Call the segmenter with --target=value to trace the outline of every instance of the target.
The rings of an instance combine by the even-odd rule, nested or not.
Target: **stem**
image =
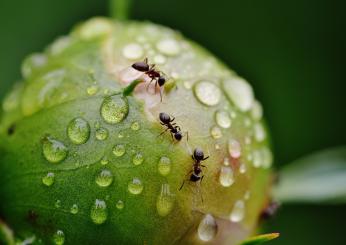
[[[111,17],[115,18],[119,20],[127,20],[129,17],[129,12],[132,0],[110,0],[110,13]]]
[[[138,84],[142,82],[142,80],[135,80],[129,84],[125,89],[124,87],[123,94],[124,96],[128,96],[132,94],[133,91]]]

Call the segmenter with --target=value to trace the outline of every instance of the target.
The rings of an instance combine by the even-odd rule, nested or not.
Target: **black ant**
[[[166,126],[166,129],[158,136],[160,136],[169,130],[173,139],[180,141],[184,135],[183,134],[181,131],[181,128],[174,123],[172,122],[175,120],[175,116],[171,118],[167,113],[162,112],[159,114],[160,124]],[[188,132],[187,134],[187,140],[188,138]]]
[[[202,172],[202,167],[206,167],[206,166],[201,164],[201,162],[209,158],[209,156],[205,157],[204,158],[204,153],[202,149],[198,148],[196,148],[193,153],[192,156],[193,161],[194,159],[193,168],[188,174],[189,175],[190,175],[189,181],[193,182],[197,182],[200,181],[200,183],[201,183],[204,177],[203,173]],[[179,189],[179,191],[182,189],[185,183],[185,179],[183,182],[183,183]]]
[[[151,80],[148,85],[147,87],[147,91],[149,86],[154,80],[155,82],[155,89],[158,84],[160,88],[163,87],[166,81],[166,79],[162,73],[162,72],[155,69],[155,64],[149,64],[148,62],[148,58],[145,58],[144,61],[137,62],[133,64],[132,63],[132,68],[136,69],[137,71],[144,72]],[[160,89],[160,97],[162,103],[162,93]]]

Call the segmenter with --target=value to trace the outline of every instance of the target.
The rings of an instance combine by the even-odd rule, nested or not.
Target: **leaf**
[[[281,234],[277,233],[270,233],[268,234],[264,234],[253,237],[250,238],[242,242],[240,245],[254,245],[266,242],[277,238]]]
[[[336,148],[324,150],[298,160],[284,168],[280,173],[280,179],[278,184],[274,190],[274,197],[283,202],[295,202],[318,203],[345,203],[346,199],[346,146],[342,146]]]

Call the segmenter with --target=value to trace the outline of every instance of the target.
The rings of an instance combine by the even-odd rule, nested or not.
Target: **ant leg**
[[[163,88],[159,87],[160,101],[161,103],[162,101],[162,92]]]
[[[175,120],[175,119],[176,118],[172,116],[171,120],[169,121],[172,122]]]
[[[179,191],[182,189],[185,183],[185,180],[184,180],[180,188],[179,187]]]
[[[186,179],[186,177],[192,173],[193,171],[194,170],[190,170],[186,175],[182,184],[180,188],[179,187],[179,191],[182,189],[185,183]]]
[[[209,158],[209,156],[206,157],[202,159],[203,161]]]
[[[152,82],[153,82],[154,78],[152,78],[149,83],[148,83],[146,87],[146,91],[149,92],[149,87]]]
[[[187,142],[189,139],[189,135],[187,130],[185,133],[187,137]]]
[[[167,128],[156,137],[160,137],[161,136],[169,130],[169,128]]]
[[[201,178],[200,183],[200,188],[202,186],[202,182],[204,177],[204,174]],[[201,192],[200,196],[201,194],[201,198],[202,204],[204,202],[203,195]]]
[[[148,59],[147,56],[144,60],[144,63],[148,64]]]

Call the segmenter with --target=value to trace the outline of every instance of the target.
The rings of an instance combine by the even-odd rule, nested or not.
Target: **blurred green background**
[[[272,132],[277,168],[311,152],[346,143],[345,121],[346,117],[346,81],[345,77],[346,35],[346,1],[313,0],[304,0],[279,1],[275,0],[210,1],[186,0],[169,1],[165,0],[135,0],[132,9],[133,19],[149,20],[180,30],[184,35],[206,47],[252,84],[259,99],[264,104],[265,116]],[[24,1],[0,0],[0,99],[8,91],[13,83],[20,78],[20,63],[27,54],[41,50],[58,36],[66,33],[78,22],[93,16],[108,14],[108,0],[30,0]],[[346,205],[323,206],[313,205],[285,205],[277,217],[264,226],[267,231],[281,231],[281,238],[270,243],[279,245],[294,244],[346,244],[345,228],[346,212]]]

